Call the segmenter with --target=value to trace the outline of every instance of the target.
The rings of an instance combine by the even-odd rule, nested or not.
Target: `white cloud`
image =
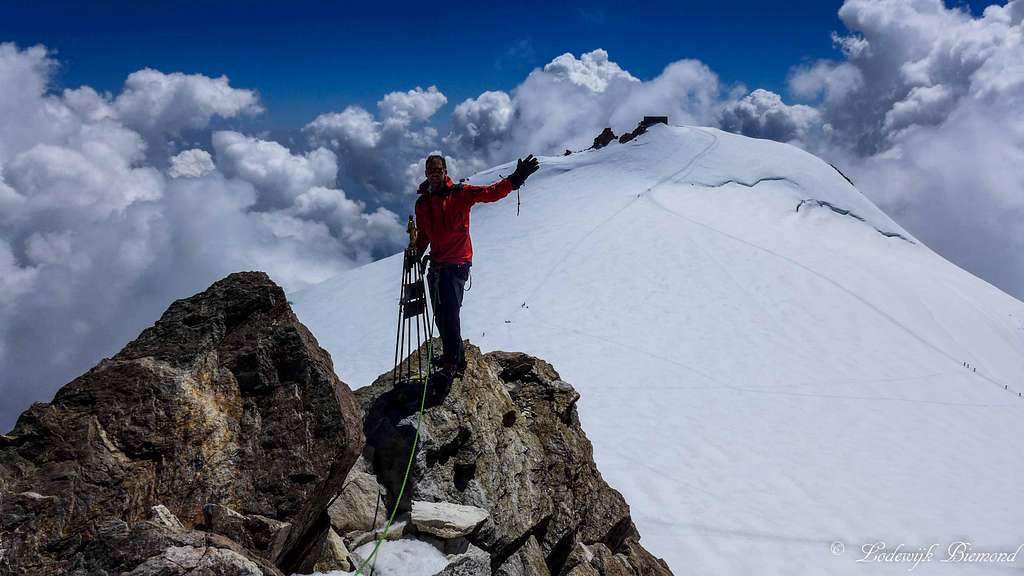
[[[126,126],[145,134],[162,134],[177,135],[182,129],[198,129],[206,127],[214,116],[228,118],[243,114],[250,115],[259,113],[263,110],[254,91],[232,88],[227,77],[212,78],[197,74],[166,73],[147,68],[130,74],[126,80],[122,91],[112,104],[118,116]]]
[[[313,146],[325,146],[335,151],[339,159],[343,188],[352,185],[364,189],[380,201],[404,203],[414,191],[407,176],[407,166],[437,144],[438,130],[426,122],[447,102],[447,97],[433,86],[425,90],[418,87],[406,92],[391,92],[378,102],[380,119],[358,106],[348,106],[341,112],[320,114],[303,128]]]
[[[279,144],[227,131],[214,134],[214,148],[227,176],[216,169],[208,152],[191,148],[171,158],[156,156],[150,143],[178,130],[207,126],[212,117],[256,112],[255,92],[229,87],[227,80],[144,70],[130,76],[124,92],[114,97],[85,86],[55,94],[48,89],[57,64],[43,47],[20,50],[11,44],[0,44],[0,177],[0,369],[4,398],[0,421],[5,430],[30,401],[47,399],[50,393],[101,358],[112,354],[154,319],[172,300],[192,294],[228,273],[244,269],[264,269],[288,290],[310,285],[353,266],[400,249],[404,233],[395,214],[347,200],[342,190],[332,190],[337,172],[337,156],[324,148],[296,154]],[[308,194],[323,194],[332,201],[319,211],[309,208]],[[157,166],[167,166],[167,178]]]
[[[689,58],[671,63],[655,78],[646,82],[637,82],[623,85],[628,89],[625,97],[614,105],[609,121],[609,125],[632,128],[646,115],[667,115],[675,124],[712,124],[721,96],[721,88],[717,75],[701,62]]]
[[[96,125],[82,125],[77,133],[70,134],[63,145],[38,144],[16,155],[3,169],[6,182],[25,199],[21,212],[25,214],[57,210],[74,210],[78,219],[91,222],[100,220],[121,211],[134,202],[158,199],[162,195],[163,177],[153,168],[134,166],[144,147],[138,135],[114,124],[103,123]]]
[[[507,93],[499,91],[488,91],[473,99],[467,99],[456,107],[452,116],[453,127],[450,135],[446,140],[446,144],[472,152],[479,152],[485,150],[493,143],[505,137],[509,130],[515,111],[512,101]]]
[[[941,0],[847,0],[838,12],[850,34],[836,37],[846,59],[840,62],[823,62],[794,71],[789,86],[797,96],[816,98],[823,124],[822,141],[808,143],[809,149],[842,166],[864,192],[924,242],[949,259],[1019,297],[1024,297],[1024,239],[1019,224],[1024,208],[1024,112],[1024,0],[1014,0],[1002,6],[989,6],[980,17],[972,17],[966,9],[946,7]]]
[[[912,89],[904,100],[894,103],[889,111],[885,114],[883,128],[888,132],[896,131],[911,125],[933,125],[941,123],[948,115],[956,103],[956,97],[948,86],[941,85],[917,86]]]
[[[348,106],[341,112],[335,112],[322,114],[306,125],[305,130],[312,135],[317,142],[329,144],[336,148],[346,145],[362,148],[373,148],[381,141],[381,126],[369,112],[357,106]]]
[[[861,87],[864,81],[861,71],[850,63],[838,63],[826,61],[819,61],[812,65],[796,68],[789,79],[789,89],[798,97],[808,99],[823,97],[827,103],[839,105],[848,94]]]
[[[720,123],[722,129],[758,138],[766,138],[784,142],[804,140],[808,132],[820,126],[820,115],[816,109],[803,105],[786,106],[778,94],[762,89],[756,89],[741,100],[726,104],[722,109]]]
[[[604,127],[610,126],[618,133],[633,129],[644,115],[669,115],[673,123],[713,124],[719,102],[720,85],[717,76],[703,64],[694,60],[682,60],[669,64],[660,75],[649,81],[641,81],[609,59],[607,52],[598,48],[577,58],[570,54],[560,55],[541,69],[534,70],[510,95],[502,92],[488,92],[459,104],[453,116],[452,131],[443,139],[450,152],[470,171],[528,154],[558,154],[565,150],[586,148]]]
[[[427,120],[439,109],[447,103],[447,97],[434,86],[430,86],[425,92],[420,86],[406,92],[393,92],[386,95],[377,105],[384,118],[404,126],[414,122],[423,122]]]
[[[287,148],[276,142],[262,140],[231,131],[216,131],[211,137],[216,156],[217,167],[227,176],[239,178],[251,183],[261,192],[257,207],[283,208],[291,205],[297,196],[314,186],[334,186],[338,169],[337,158],[333,152],[324,148],[318,148],[301,155],[294,155]]]
[[[638,82],[638,80],[615,63],[609,60],[608,53],[602,49],[597,49],[591,52],[582,54],[579,59],[570,53],[563,54],[554,59],[544,67],[544,72],[559,81],[564,80],[583,87],[595,92],[604,92],[611,83],[618,81]]]
[[[289,212],[306,220],[321,222],[329,229],[332,237],[339,239],[343,247],[350,249],[349,257],[355,260],[364,261],[389,255],[389,251],[380,248],[392,248],[400,243],[405,231],[396,214],[380,207],[372,213],[367,213],[363,203],[349,199],[342,190],[314,187],[301,194],[296,200]]]
[[[200,149],[188,149],[170,158],[170,166],[167,174],[173,178],[188,177],[199,177],[208,174],[216,169],[210,154],[204,150]]]

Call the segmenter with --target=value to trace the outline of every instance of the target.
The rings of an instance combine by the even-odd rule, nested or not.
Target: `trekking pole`
[[[371,576],[376,562],[376,556],[396,517],[410,477],[420,435],[427,394],[428,383],[433,372],[432,355],[432,329],[426,298],[423,275],[420,270],[416,240],[416,227],[410,215],[407,228],[410,240],[403,256],[403,266],[399,305],[394,364],[391,374],[393,388],[419,380],[422,388],[415,433],[410,449],[405,471],[393,508],[382,531],[378,533],[375,544],[370,554],[356,569],[355,576],[363,575],[367,564],[371,565]],[[411,323],[415,323],[417,376],[414,380],[412,363],[413,327]],[[424,376],[423,336],[427,336],[427,370]],[[371,532],[376,531],[377,509],[370,527]]]

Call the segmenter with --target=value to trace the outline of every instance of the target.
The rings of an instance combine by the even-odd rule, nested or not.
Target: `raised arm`
[[[508,195],[511,191],[519,188],[531,174],[539,169],[539,162],[532,154],[523,159],[518,159],[516,170],[509,176],[489,186],[462,185],[462,192],[471,203],[480,202],[493,202],[501,199]]]
[[[503,178],[497,182],[488,186],[479,186],[464,184],[461,185],[460,193],[471,203],[484,202],[495,202],[505,197],[514,189],[511,182],[508,178]]]

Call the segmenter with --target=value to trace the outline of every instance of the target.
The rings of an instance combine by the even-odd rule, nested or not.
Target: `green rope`
[[[423,369],[422,362],[418,362],[417,370],[419,378],[423,381],[423,389],[418,413],[416,430],[399,493],[391,514],[387,521],[383,530],[379,535],[375,545],[370,554],[357,569],[353,576],[360,576],[368,563],[375,557],[382,543],[386,540],[388,532],[397,514],[411,471],[420,435],[427,394],[428,380],[423,379]],[[429,324],[429,317],[424,314],[428,329],[427,348],[428,372],[429,377],[432,365],[432,328]],[[431,294],[432,305],[436,306],[433,297],[437,290],[433,290]],[[422,284],[422,274],[419,280]]]

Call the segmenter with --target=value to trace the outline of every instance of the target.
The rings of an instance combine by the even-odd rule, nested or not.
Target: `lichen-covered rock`
[[[310,543],[326,529],[325,511],[362,447],[361,412],[348,387],[336,378],[330,358],[292,312],[283,291],[263,273],[231,274],[200,294],[173,303],[158,322],[119,352],[63,387],[49,404],[37,403],[24,413],[0,445],[0,548],[6,549],[5,564],[16,574],[64,574],[81,565],[104,565],[105,559],[94,556],[107,548],[87,546],[99,538],[97,526],[119,521],[131,529],[151,516],[151,507],[162,504],[188,531],[206,526],[205,505],[220,505],[251,518],[256,516],[292,525],[278,553],[269,553],[286,572],[301,559]]]
[[[490,554],[492,570],[498,571],[534,539],[550,573],[557,576],[573,568],[566,563],[576,544],[601,544],[613,554],[628,558],[632,575],[659,576],[671,574],[666,565],[643,549],[623,497],[604,482],[592,458],[592,447],[581,428],[575,406],[580,396],[548,363],[524,354],[499,352],[482,355],[477,347],[467,344],[467,367],[464,375],[447,386],[431,382],[421,432],[421,445],[415,457],[412,480],[399,507],[408,511],[412,500],[457,503],[487,510],[491,518],[466,538]],[[368,440],[363,454],[390,495],[398,493],[415,430],[422,387],[414,382],[392,381],[390,372],[356,393],[365,410],[364,431]],[[506,574],[525,569],[522,554],[517,567],[508,566]],[[413,354],[409,360],[415,374],[420,355]],[[535,564],[535,554],[526,559]]]

